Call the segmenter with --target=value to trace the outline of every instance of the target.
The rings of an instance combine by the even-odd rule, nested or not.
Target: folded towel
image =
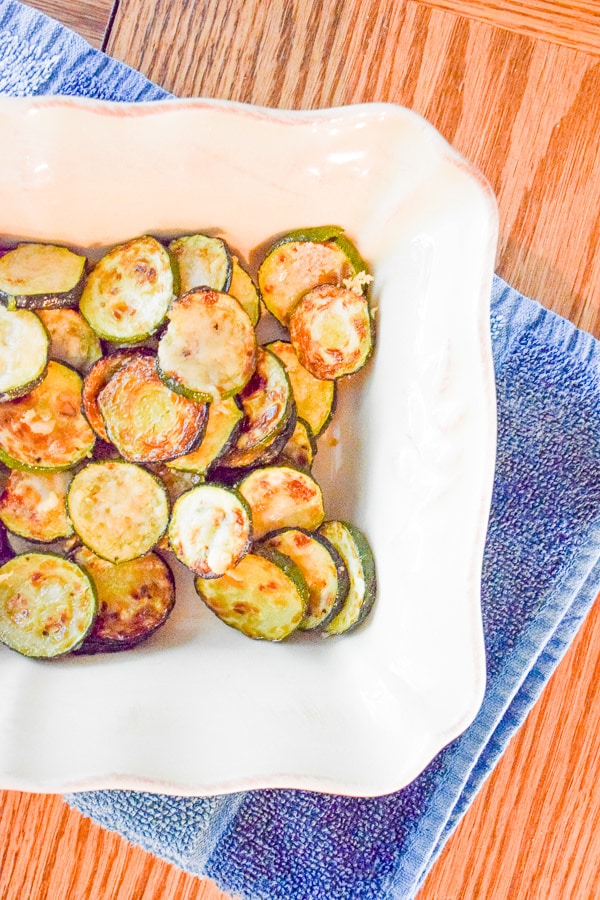
[[[287,790],[252,791],[212,798],[181,798],[120,790],[76,793],[66,797],[70,804],[99,823],[190,872],[213,878],[224,890],[250,900],[353,900],[414,897],[444,844],[556,667],[600,589],[600,343],[494,278],[491,321],[498,404],[498,455],[482,579],[482,596],[488,679],[483,705],[471,727],[442,751],[415,781],[401,791],[383,797],[363,799]],[[91,48],[85,41],[43,16],[15,2],[5,2],[0,11],[0,93],[19,95],[50,93],[75,94],[114,100],[153,100],[168,96],[140,75]]]

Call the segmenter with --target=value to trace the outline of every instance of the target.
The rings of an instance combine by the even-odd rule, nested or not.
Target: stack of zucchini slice
[[[368,614],[376,595],[374,559],[366,537],[351,523],[327,520],[325,499],[310,471],[319,439],[334,413],[338,380],[361,369],[374,349],[369,274],[357,251],[339,226],[327,226],[288,233],[269,244],[254,277],[223,239],[206,234],[185,235],[166,243],[146,234],[109,249],[95,265],[67,247],[30,243],[6,251],[0,262],[0,641],[28,656],[50,658],[72,652],[91,653],[130,649],[164,625],[176,601],[173,574],[160,552],[169,550],[194,576],[197,594],[222,621],[253,638],[278,641],[296,632],[344,633],[356,627]],[[279,322],[281,338],[266,343],[257,337],[261,312]],[[24,540],[26,549],[17,555],[6,535]]]

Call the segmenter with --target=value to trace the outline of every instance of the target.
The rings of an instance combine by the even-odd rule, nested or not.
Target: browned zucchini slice
[[[70,308],[61,309],[39,309],[37,314],[50,336],[49,358],[66,364],[82,373],[87,372],[92,365],[102,357],[102,350],[99,338],[78,311]]]
[[[24,243],[0,257],[0,301],[9,305],[14,302],[17,307],[25,307],[30,309],[51,308],[77,305],[84,284],[85,257],[74,253],[66,247],[36,243]]]
[[[286,443],[278,457],[277,460],[280,465],[285,464],[305,471],[310,472],[317,449],[317,444],[308,425],[305,421],[297,417],[293,433]]]
[[[306,421],[315,437],[321,433],[330,421],[335,408],[336,392],[336,381],[317,378],[301,365],[293,345],[287,341],[277,340],[268,344],[267,348],[277,355],[284,365],[291,383],[293,393],[296,404],[298,417]]]
[[[177,499],[184,493],[195,487],[199,486],[204,480],[203,476],[197,473],[177,470],[169,467],[170,463],[160,463],[156,464],[151,464],[147,467],[162,481],[166,489],[171,507]],[[164,544],[164,548],[168,550],[168,542]]]
[[[110,441],[98,404],[98,397],[100,393],[112,377],[119,369],[133,358],[151,352],[144,349],[132,349],[128,348],[117,350],[97,361],[85,376],[82,394],[83,411],[89,423],[97,435],[106,442]]]
[[[193,451],[167,463],[168,469],[205,475],[209,470],[229,448],[235,439],[243,416],[242,411],[235,398],[228,398],[208,404],[208,418],[205,431],[199,446]]]
[[[31,541],[50,542],[73,535],[73,528],[66,511],[66,497],[72,474],[68,472],[40,473],[13,470],[0,496],[0,518],[9,531]]]
[[[182,495],[174,504],[168,531],[170,547],[181,562],[202,578],[213,578],[221,576],[241,559],[250,547],[251,521],[248,505],[237,492],[217,485],[203,484]]]
[[[323,285],[306,293],[297,304],[289,321],[290,337],[300,363],[318,379],[335,379],[358,371],[370,357],[373,347],[371,316],[368,300],[356,291],[329,285]]]
[[[260,318],[260,313],[261,309],[259,292],[250,275],[242,266],[236,256],[232,256],[232,271],[231,282],[227,292],[236,299],[237,299],[247,313],[252,324],[256,326]]]
[[[169,517],[169,507],[166,489],[157,477],[139,466],[126,462],[109,460],[90,464],[78,472],[72,480],[67,498],[67,509],[77,535],[86,546],[101,557],[115,563],[122,562],[144,555],[155,546],[167,528]]]
[[[142,355],[131,359],[121,366],[98,395],[98,404],[110,440],[127,461],[149,463],[166,461],[185,454],[195,447],[201,439],[208,415],[207,406],[186,398],[172,391],[166,386],[157,373],[155,359],[151,356]]]
[[[0,641],[23,655],[39,658],[52,658],[71,652],[81,644],[93,624],[97,607],[94,588],[88,575],[75,563],[53,554],[27,553],[15,557],[3,565],[0,571]]]
[[[158,555],[151,553],[139,558],[117,564],[104,560],[85,547],[80,546],[72,553],[72,558],[89,576],[95,587],[98,603],[98,611],[92,628],[77,652],[87,654],[128,650],[146,640],[165,623],[175,605],[175,586],[173,576],[168,566]]]
[[[374,556],[366,536],[354,525],[347,522],[332,520],[323,524],[319,530],[321,534],[327,538],[339,552],[346,566],[350,583],[349,590],[342,608],[337,614],[325,627],[325,632],[330,635],[336,635],[348,632],[358,626],[366,617],[373,607],[377,589]]]
[[[46,375],[40,384],[24,397],[0,404],[0,459],[10,467],[34,471],[67,469],[91,453],[95,439],[94,433],[81,412],[82,378],[73,370],[57,362],[49,361]]]
[[[222,621],[251,638],[274,641],[283,640],[297,629],[303,617],[308,597],[308,590],[305,580],[297,566],[286,556],[275,551],[265,549],[258,553],[249,553],[233,568],[219,578],[208,580],[197,577],[195,581],[196,590],[205,603]]]
[[[169,324],[159,343],[158,352],[158,366],[161,377],[172,390],[199,401],[214,401],[235,395],[243,389],[253,373],[256,363],[256,336],[249,318],[237,300],[225,293],[205,289],[190,292],[176,299],[169,310]]]
[[[284,366],[276,356],[263,348],[259,348],[255,371],[247,384],[238,396],[244,416],[235,445],[221,458],[221,465],[228,467],[244,467],[253,465],[284,430],[294,410],[294,402],[290,382]]]
[[[117,343],[134,343],[144,340],[158,329],[165,319],[169,305],[174,295],[174,280],[169,252],[152,236],[143,236],[129,241],[114,248],[100,259],[88,277],[80,302],[80,311],[99,337]]]
[[[320,526],[324,518],[323,498],[321,488],[313,478],[306,473],[287,466],[269,466],[255,470],[242,479],[237,488],[248,503],[252,514],[253,534],[256,540],[273,531],[288,527],[295,527],[313,531]]]
[[[49,344],[49,335],[35,313],[25,310],[12,310],[0,305],[0,402],[17,398],[26,394],[42,380],[47,368]]]
[[[232,260],[228,249],[223,240],[203,234],[193,234],[174,239],[169,245],[169,250],[176,261],[179,277],[179,292],[183,294],[200,287],[206,287],[216,291],[227,291],[230,285],[232,274]]]
[[[328,623],[340,610],[349,591],[349,577],[342,557],[332,544],[322,535],[317,532],[309,532],[303,529],[285,529],[266,538],[263,544],[285,554],[298,566],[307,583],[309,594],[306,611],[299,626],[300,630],[311,630]]]

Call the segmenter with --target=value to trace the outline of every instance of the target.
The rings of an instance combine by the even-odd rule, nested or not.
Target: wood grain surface
[[[398,0],[197,0],[120,0],[106,49],[180,96],[211,96],[288,108],[315,107],[378,100],[402,103],[421,113],[488,176],[498,198],[501,231],[496,270],[516,286],[600,338],[600,6],[595,2],[544,0],[402,2]],[[419,900],[590,900],[600,895],[600,608],[598,602],[541,698],[449,842],[419,896]],[[80,898],[225,900],[226,896],[210,883],[185,874],[81,818],[57,797],[0,792],[0,900]],[[62,15],[77,15],[77,0],[53,0]],[[106,4],[96,3],[100,24]]]
[[[118,0],[70,0],[66,2],[62,0],[24,0],[25,4],[33,7],[73,29],[87,40],[96,48],[102,48],[112,21],[112,14],[118,3]]]

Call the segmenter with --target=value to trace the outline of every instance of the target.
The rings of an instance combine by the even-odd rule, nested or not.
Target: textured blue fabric
[[[124,791],[99,791],[68,795],[68,802],[94,820],[193,873],[210,876],[224,889],[248,900],[403,900],[414,896],[444,844],[556,667],[600,588],[600,344],[495,277],[491,305],[491,323],[498,403],[498,457],[482,580],[488,680],[483,706],[470,728],[439,754],[413,783],[400,792],[380,798],[363,799],[278,790],[255,791],[214,798],[181,798]],[[0,93],[15,95],[57,93],[120,100],[159,100],[168,95],[134,71],[91,49],[84,41],[37,13],[15,2],[0,3]]]

